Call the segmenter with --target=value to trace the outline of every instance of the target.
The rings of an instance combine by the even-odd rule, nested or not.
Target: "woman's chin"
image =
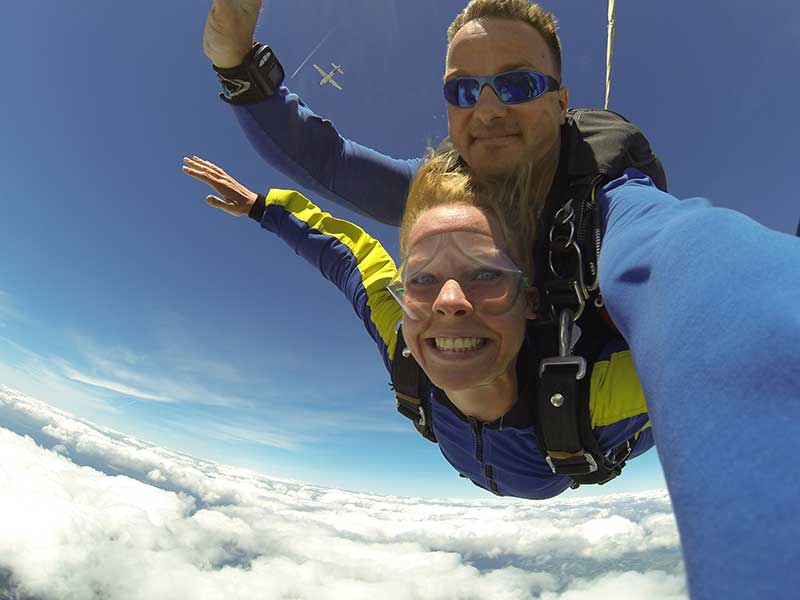
[[[461,365],[446,367],[439,365],[435,365],[426,370],[426,373],[433,384],[447,392],[457,392],[479,387],[486,384],[491,377],[486,368],[476,368],[478,365]]]

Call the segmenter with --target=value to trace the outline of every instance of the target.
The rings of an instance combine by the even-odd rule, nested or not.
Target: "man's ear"
[[[523,293],[525,294],[526,306],[525,318],[529,320],[535,320],[537,317],[537,313],[539,305],[539,293],[537,288],[531,287],[523,289]]]
[[[566,114],[569,104],[569,93],[567,87],[563,87],[558,90],[559,98],[559,103],[561,114],[561,124],[565,123]]]

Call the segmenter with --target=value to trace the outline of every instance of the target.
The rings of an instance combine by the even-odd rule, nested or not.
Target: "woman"
[[[752,599],[790,597],[800,583],[797,569],[800,520],[796,507],[799,496],[795,447],[800,431],[800,316],[800,239],[772,231],[735,212],[712,207],[700,199],[681,201],[657,189],[651,180],[632,168],[597,192],[604,232],[600,261],[600,286],[611,317],[633,350],[652,421],[652,430],[634,416],[622,421],[644,427],[634,448],[634,456],[652,445],[653,435],[659,440],[659,453],[678,525],[692,599],[723,598]],[[501,452],[506,442],[519,489],[497,490],[525,497],[544,497],[559,493],[567,484],[538,466],[532,455],[502,438],[504,424],[516,429],[522,447],[530,434],[516,420],[527,403],[517,401],[499,422],[482,423],[477,416],[462,416],[486,437],[495,436],[493,449]],[[605,412],[613,420],[613,407],[634,407],[622,389],[633,379],[618,376],[631,366],[628,353],[616,353],[605,368],[597,362],[592,373],[592,425],[601,440],[598,416]],[[225,198],[208,202],[233,214],[245,214],[257,197],[209,163],[189,160],[186,172],[214,186]],[[463,420],[449,417],[446,403],[435,404],[434,425],[444,456],[476,483],[487,488],[485,474],[465,468],[476,441],[462,447],[450,443],[448,427],[459,433]],[[298,194],[289,192],[295,201],[270,193],[269,208],[292,219],[291,212],[319,219],[323,215]],[[376,298],[395,271],[390,258],[386,259],[365,283]],[[496,235],[502,218],[487,210],[486,224],[496,245],[514,260],[513,243]],[[523,322],[533,300],[530,293],[520,293],[506,316]],[[517,365],[519,399],[525,398],[524,354],[528,340],[522,340]],[[348,225],[354,247],[369,238],[360,229]],[[458,308],[459,290],[449,283],[440,289],[453,293],[449,310]],[[381,330],[390,332],[385,346],[395,342],[388,323],[399,317],[397,306]],[[475,338],[488,337],[483,330],[457,332]],[[275,220],[265,213],[262,226],[275,229]],[[385,293],[374,307],[380,314],[383,301],[392,304]],[[468,413],[471,405],[454,394]],[[489,405],[501,412],[503,401]],[[372,238],[362,248],[378,245]],[[505,481],[498,469],[493,479]],[[493,231],[491,217],[499,221]]]
[[[531,256],[536,216],[526,212],[531,205],[520,191],[529,187],[523,179],[512,186],[480,185],[454,166],[454,156],[446,153],[426,162],[412,183],[400,233],[402,263],[399,270],[380,244],[355,225],[323,213],[298,192],[273,190],[265,197],[248,190],[215,165],[197,158],[185,159],[184,172],[214,187],[224,198],[209,196],[206,202],[233,215],[249,215],[288,242],[346,294],[363,321],[390,372],[398,339],[398,324],[403,320],[402,333],[409,351],[431,381],[430,396],[431,426],[444,456],[463,476],[495,494],[542,500],[560,494],[573,483],[569,477],[555,474],[539,447],[532,409],[539,360],[532,360],[532,340],[526,337],[526,324],[536,316],[537,292],[530,284],[534,276]],[[631,458],[653,447],[645,402],[626,347],[609,347],[604,349],[591,371],[590,416],[600,450],[607,454],[632,439]]]

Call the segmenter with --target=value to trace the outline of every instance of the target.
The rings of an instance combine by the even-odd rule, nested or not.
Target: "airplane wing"
[[[328,76],[328,73],[321,69],[318,65],[314,64],[313,63],[314,68],[324,77]]]
[[[342,87],[334,80],[332,78],[328,80],[329,83],[339,90],[342,91]]]

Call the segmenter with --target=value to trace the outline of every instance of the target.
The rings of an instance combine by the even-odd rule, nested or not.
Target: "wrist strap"
[[[255,220],[260,223],[262,219],[266,209],[266,197],[259,193],[256,201],[251,208],[248,214],[249,217]]]
[[[239,66],[231,68],[220,68],[212,65],[222,85],[223,90],[219,97],[227,103],[239,105],[248,104],[261,101],[273,95],[283,81],[285,76],[282,66],[269,46],[254,42],[253,46]]]

